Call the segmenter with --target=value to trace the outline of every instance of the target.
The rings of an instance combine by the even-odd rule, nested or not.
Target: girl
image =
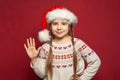
[[[42,41],[47,42],[37,49],[35,47],[35,40],[36,39],[32,38],[27,39],[27,44],[24,44],[26,51],[31,60],[31,67],[39,77],[44,79],[45,80],[91,80],[98,70],[100,66],[101,62],[100,59],[94,51],[84,42],[81,39],[75,38],[74,37],[73,25],[77,23],[77,17],[70,11],[64,8],[56,8],[52,10],[50,12],[50,9],[42,20],[42,23],[45,27],[46,21],[48,25],[49,23],[50,29],[50,31],[46,30],[46,29],[40,32],[39,33],[39,39]],[[86,69],[85,66],[85,62],[84,62],[85,60],[87,64]]]

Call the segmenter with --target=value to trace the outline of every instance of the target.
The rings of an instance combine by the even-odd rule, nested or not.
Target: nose
[[[61,24],[58,24],[57,29],[60,30],[61,28]]]

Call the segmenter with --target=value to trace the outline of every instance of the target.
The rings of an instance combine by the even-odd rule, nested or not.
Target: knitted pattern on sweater
[[[67,42],[63,44],[59,44],[52,42],[52,46],[51,47],[52,47],[53,55],[53,79],[51,80],[70,80],[70,78],[73,74],[73,47],[71,42]],[[88,80],[92,79],[92,78],[96,73],[100,65],[100,60],[96,53],[85,43],[81,40],[77,38],[74,38],[75,45],[75,49],[77,53],[76,55],[77,55],[78,64],[77,69],[77,74],[80,76],[81,80]],[[39,54],[39,58],[35,64],[33,67],[32,65],[32,67],[37,75],[42,78],[45,77],[44,80],[49,80],[46,75],[45,70],[46,59],[47,59],[49,52],[50,46],[49,43],[46,43],[42,45],[42,48]],[[84,60],[86,60],[87,64],[88,64],[86,68],[85,69],[85,65]]]

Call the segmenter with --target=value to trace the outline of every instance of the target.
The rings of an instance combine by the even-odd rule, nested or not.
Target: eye
[[[68,23],[66,22],[62,22],[62,25],[68,25]]]
[[[52,25],[57,25],[59,23],[55,22],[52,22]]]

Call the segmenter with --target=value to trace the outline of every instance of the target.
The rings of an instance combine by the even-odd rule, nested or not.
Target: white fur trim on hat
[[[74,24],[78,22],[76,21],[78,21],[76,16],[70,11],[64,8],[62,9],[55,9],[51,11],[46,14],[47,23],[49,23],[55,19],[59,18],[64,19],[70,20],[69,21],[70,24]]]
[[[40,41],[41,42],[46,42],[50,40],[51,36],[49,35],[49,31],[46,29],[43,30],[39,32],[38,33],[38,38]]]

